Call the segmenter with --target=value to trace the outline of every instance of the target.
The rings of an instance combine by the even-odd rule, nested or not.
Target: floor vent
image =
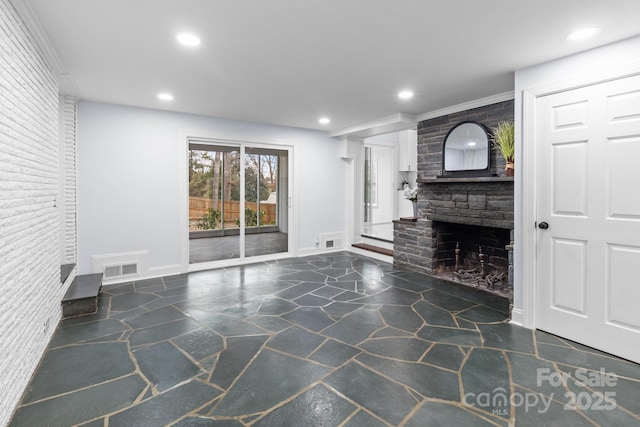
[[[128,264],[110,265],[105,265],[103,272],[105,279],[109,279],[130,276],[134,276],[138,274],[138,263],[126,263]]]

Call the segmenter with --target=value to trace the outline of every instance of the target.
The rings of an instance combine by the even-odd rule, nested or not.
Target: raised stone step
[[[351,246],[361,249],[381,254],[391,256],[393,256],[394,252],[393,250],[376,246],[364,243],[356,243]]]
[[[63,318],[67,318],[92,314],[96,314],[98,307],[98,298],[102,285],[102,273],[92,274],[76,276],[63,298],[62,302]]]
[[[71,263],[69,264],[65,264],[61,265],[61,283],[65,283],[66,281],[69,277],[76,265],[75,263]]]

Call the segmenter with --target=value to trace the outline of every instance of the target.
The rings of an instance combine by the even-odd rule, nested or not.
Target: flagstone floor
[[[542,332],[524,329],[507,323],[505,300],[346,252],[179,275],[106,287],[101,297],[99,314],[61,322],[10,426],[225,426],[594,426],[640,426],[640,366]]]

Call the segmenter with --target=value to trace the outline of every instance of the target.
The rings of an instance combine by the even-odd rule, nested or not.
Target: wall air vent
[[[127,264],[111,265],[105,265],[103,270],[103,274],[105,279],[109,279],[122,277],[129,276],[134,276],[138,274],[138,263],[128,263]]]

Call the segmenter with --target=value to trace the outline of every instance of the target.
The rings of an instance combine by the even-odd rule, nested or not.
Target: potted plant
[[[514,176],[514,153],[515,149],[514,134],[514,122],[500,122],[497,127],[492,128],[492,145],[494,149],[498,149],[506,162],[505,171],[506,176]]]

